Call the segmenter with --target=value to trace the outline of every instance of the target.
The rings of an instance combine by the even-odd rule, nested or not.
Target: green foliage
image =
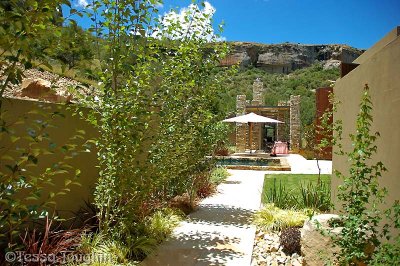
[[[217,167],[213,169],[210,175],[210,180],[213,184],[217,185],[221,183],[227,179],[230,174],[228,172],[226,168],[222,167]]]
[[[184,34],[180,24],[176,21],[166,25],[153,20],[156,16],[155,1],[117,1],[107,1],[93,1],[93,8],[89,10],[94,23],[92,32],[103,39],[105,59],[102,63],[103,71],[100,75],[101,82],[96,97],[85,99],[92,112],[87,119],[100,131],[100,136],[97,140],[100,176],[95,193],[95,203],[99,211],[100,231],[112,239],[126,243],[141,236],[145,230],[140,228],[148,216],[179,194],[187,193],[193,202],[196,193],[198,178],[208,172],[211,166],[205,155],[211,155],[216,145],[226,135],[226,126],[218,122],[222,120],[225,114],[218,96],[223,90],[222,83],[230,72],[216,72],[215,67],[227,52],[227,45],[223,43],[210,43],[206,36],[211,36],[209,28]],[[196,19],[207,21],[206,16],[196,9],[186,17],[188,21]],[[158,38],[147,37],[157,35]]]
[[[62,23],[63,19],[56,10],[63,4],[71,5],[68,0],[27,0],[23,1],[17,0],[11,0],[0,2],[0,52],[1,66],[4,70],[5,79],[0,86],[0,97],[2,98],[6,89],[8,89],[10,84],[18,84],[22,78],[22,67],[17,67],[17,63],[22,65],[26,68],[32,67],[32,60],[35,59],[36,54],[32,53],[32,48],[38,36],[49,35],[56,35],[60,33],[57,24]]]
[[[334,173],[343,180],[343,184],[339,186],[338,198],[341,202],[344,213],[341,218],[343,221],[341,234],[338,237],[332,236],[334,243],[340,247],[341,251],[338,257],[340,262],[353,265],[361,262],[366,263],[370,263],[373,256],[371,249],[371,245],[378,248],[378,253],[375,262],[379,263],[386,260],[383,254],[389,246],[380,246],[382,238],[389,238],[389,224],[382,224],[382,220],[386,213],[382,211],[385,197],[387,193],[386,189],[381,187],[378,182],[383,172],[387,171],[383,163],[374,161],[374,155],[377,151],[376,140],[379,136],[378,132],[371,134],[370,130],[373,120],[372,113],[372,105],[368,85],[366,85],[363,92],[359,111],[356,122],[356,134],[350,134],[350,138],[352,142],[352,149],[349,151],[343,151],[340,146],[339,154],[348,157],[350,162],[349,172],[347,175],[337,171]],[[393,216],[390,211],[386,214],[394,220],[393,227],[398,228],[400,224],[398,202],[396,202],[393,211]],[[337,142],[341,140],[341,130],[335,140]],[[393,246],[387,250],[395,252],[396,248]]]
[[[71,24],[61,28],[61,36],[49,44],[47,48],[43,52],[50,57],[59,60],[70,68],[75,67],[80,64],[80,69],[84,69],[86,67],[90,67],[84,65],[84,61],[89,62],[94,58],[95,46],[94,48],[95,38],[90,33],[84,30],[75,24]]]
[[[269,230],[280,231],[286,228],[293,227],[303,227],[304,221],[308,218],[307,213],[310,211],[306,210],[296,210],[288,209],[284,210],[277,207],[273,204],[267,204],[264,208],[257,212],[254,217],[254,223],[258,226],[265,230]]]
[[[143,254],[150,254],[154,249],[156,245],[156,240],[149,237],[143,236],[132,238],[125,242],[97,233],[82,234],[81,242],[77,249],[78,254],[90,255],[91,260],[89,265],[131,265],[132,260],[139,260],[143,258]],[[69,264],[75,265],[73,260]]]
[[[318,210],[324,212],[331,210],[331,196],[330,183],[320,182],[315,183],[311,182],[305,184],[301,184],[300,190],[301,192],[301,196],[299,200],[300,204],[302,208],[308,208]]]
[[[264,203],[274,203],[277,207],[285,209],[293,209],[291,208],[301,209],[308,208],[320,211],[327,211],[331,208],[330,193],[330,175],[321,175],[323,180],[318,181],[318,175],[278,175],[278,177],[270,178],[266,176],[262,195]]]
[[[392,265],[396,265],[399,263],[400,259],[400,237],[398,236],[397,236],[394,243],[386,243],[382,244],[374,254],[372,259],[370,263],[370,265],[379,266]]]
[[[270,188],[268,192],[264,192],[264,199],[266,196],[266,202],[272,203],[276,205],[277,207],[287,209],[293,208],[297,205],[297,201],[295,196],[293,196],[292,191],[287,189],[285,185],[282,185],[282,183],[280,179],[279,182],[279,186],[277,186],[276,182],[276,178],[273,178],[273,184],[271,188]]]
[[[170,235],[173,229],[182,221],[184,214],[178,210],[167,208],[163,208],[163,209],[156,211],[145,219],[142,223],[137,225],[136,234],[125,235],[112,238],[110,236],[99,233],[93,233],[83,234],[81,240],[80,244],[76,251],[82,254],[91,254],[93,258],[106,258],[108,263],[128,265],[133,260],[137,261],[142,259],[153,251],[157,245]]]
[[[166,209],[159,210],[155,212],[150,216],[146,218],[145,226],[146,230],[148,236],[155,239],[158,242],[162,242],[166,237],[170,235],[174,228],[182,221],[184,216],[186,216],[182,212],[175,209],[165,208]]]

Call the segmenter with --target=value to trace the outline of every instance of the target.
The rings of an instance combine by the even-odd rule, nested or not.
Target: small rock
[[[287,260],[286,257],[281,257],[283,256],[277,258],[277,262],[280,264],[285,264],[286,260]]]
[[[273,252],[277,252],[278,251],[280,247],[279,244],[275,244],[272,246],[271,247],[270,251]]]
[[[291,263],[292,266],[302,266],[302,263],[300,262],[296,259],[294,260],[292,260]]]
[[[275,240],[274,237],[271,236],[267,234],[264,235],[264,240],[272,242]]]

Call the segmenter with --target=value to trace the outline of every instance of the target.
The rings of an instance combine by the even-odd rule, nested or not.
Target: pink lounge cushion
[[[276,141],[272,150],[272,154],[288,154],[287,142],[286,144],[286,142],[282,142],[278,141],[277,143]]]

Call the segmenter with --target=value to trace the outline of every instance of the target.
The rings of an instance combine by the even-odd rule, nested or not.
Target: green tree
[[[49,55],[52,56],[50,57],[59,59],[62,63],[67,64],[69,68],[73,68],[77,66],[80,62],[85,61],[91,60],[94,58],[95,48],[93,44],[95,43],[95,39],[92,35],[75,24],[71,24],[66,26],[61,29],[61,35],[53,52],[54,53]]]
[[[99,129],[101,137],[97,140],[100,166],[100,177],[95,194],[96,204],[99,209],[100,229],[105,233],[129,243],[140,236],[138,229],[145,216],[166,203],[171,198],[186,191],[192,192],[195,178],[200,173],[207,170],[208,162],[204,157],[211,153],[215,145],[222,136],[223,129],[217,123],[225,116],[220,107],[220,100],[217,96],[223,89],[222,82],[225,78],[225,74],[215,73],[214,69],[227,50],[226,43],[209,43],[218,39],[209,32],[210,27],[193,31],[184,31],[178,21],[171,21],[170,25],[159,24],[151,18],[156,17],[155,3],[159,1],[121,1],[93,1],[93,19],[98,18],[102,22],[94,24],[102,26],[93,29],[105,42],[107,59],[103,63],[102,85],[96,99],[88,102],[94,112],[89,119]],[[185,19],[189,21],[196,19],[206,21],[210,18],[201,12],[201,8],[192,8]]]

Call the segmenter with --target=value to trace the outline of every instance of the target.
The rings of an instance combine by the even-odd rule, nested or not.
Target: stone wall
[[[294,96],[293,94],[290,98],[290,144],[291,150],[298,149],[300,148],[301,132],[300,108],[300,95]]]
[[[300,127],[301,123],[300,118],[300,96],[291,96],[290,101],[280,101],[277,106],[283,107],[281,106],[289,107],[290,111],[286,108],[276,108],[273,113],[267,114],[272,111],[266,112],[256,106],[262,107],[264,92],[263,84],[258,78],[253,84],[253,99],[250,103],[247,99],[245,95],[237,95],[236,107],[237,111],[236,115],[239,116],[246,113],[246,106],[251,105],[251,109],[257,114],[271,117],[283,122],[277,125],[277,140],[282,141],[289,141],[291,144],[291,149],[298,149],[300,146],[300,133],[301,135]],[[236,152],[245,152],[246,149],[250,149],[249,136],[249,126],[245,124],[236,123]],[[264,124],[252,124],[252,142],[251,146],[252,150],[262,150]]]
[[[258,77],[254,82],[253,85],[253,99],[251,103],[251,105],[257,106],[258,105],[262,105],[263,101],[264,90],[263,83]]]
[[[285,123],[279,123],[277,126],[278,131],[277,135],[277,140],[289,142],[291,140],[287,137],[290,136],[289,132],[287,132],[289,128],[290,124],[290,112],[288,112],[284,110],[279,109],[278,111],[277,120],[284,122]],[[290,101],[278,101],[278,106],[290,106]]]

